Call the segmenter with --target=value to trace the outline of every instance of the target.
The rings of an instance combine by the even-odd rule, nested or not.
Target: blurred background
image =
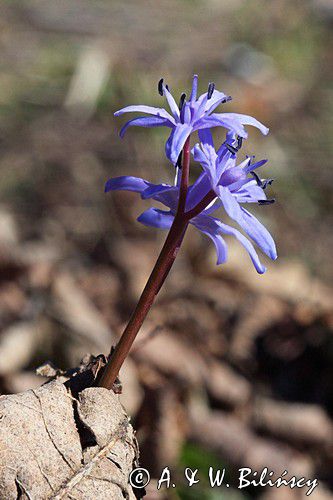
[[[256,274],[244,250],[229,239],[229,262],[217,268],[212,244],[190,229],[176,263],[121,373],[123,403],[133,420],[141,450],[141,462],[156,479],[165,465],[171,468],[177,488],[157,493],[153,482],[148,489],[147,499],[304,499],[307,490],[264,488],[237,489],[238,467],[275,470],[277,477],[286,469],[292,474],[320,480],[312,499],[333,499],[333,417],[332,210],[333,175],[330,163],[332,151],[332,44],[333,4],[328,0],[295,1],[193,0],[64,1],[1,1],[0,36],[0,388],[3,393],[19,392],[43,383],[34,370],[47,359],[63,369],[75,366],[86,353],[107,353],[111,342],[115,343],[136,302],[161,247],[165,234],[139,225],[135,218],[150,204],[131,193],[103,194],[104,183],[110,176],[137,175],[152,181],[172,181],[173,172],[164,156],[165,129],[130,129],[122,141],[117,134],[124,120],[112,116],[121,106],[138,103],[165,106],[157,91],[157,81],[163,76],[176,96],[190,88],[193,73],[199,73],[200,91],[205,92],[209,81],[234,98],[223,110],[253,115],[270,127],[271,133],[265,138],[252,129],[242,153],[270,159],[262,171],[263,176],[276,178],[270,193],[278,200],[274,205],[256,207],[255,212],[276,238],[279,256],[263,277]],[[207,467],[225,468],[230,488],[210,488],[207,479]],[[185,466],[199,469],[200,484],[186,489],[183,472]]]

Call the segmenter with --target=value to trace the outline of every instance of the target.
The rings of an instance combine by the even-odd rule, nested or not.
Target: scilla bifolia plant
[[[176,169],[175,184],[154,184],[144,179],[130,176],[122,176],[108,180],[104,191],[125,190],[138,192],[142,199],[152,199],[163,204],[167,208],[149,208],[139,216],[138,221],[145,225],[169,230],[165,243],[134,311],[116,347],[105,368],[99,386],[111,388],[142,324],[173,264],[189,224],[193,225],[213,241],[217,254],[217,264],[223,264],[227,258],[227,246],[223,236],[228,235],[234,236],[246,249],[258,273],[262,274],[267,270],[259,259],[251,240],[267,255],[272,259],[276,259],[277,255],[274,241],[266,229],[243,205],[250,203],[269,204],[275,201],[266,197],[265,190],[272,180],[262,180],[255,171],[268,161],[264,160],[253,163],[253,157],[246,157],[239,164],[237,157],[244,141],[248,135],[244,125],[252,125],[266,135],[269,131],[262,123],[247,115],[232,113],[215,113],[216,107],[232,99],[216,89],[213,83],[209,84],[207,92],[197,97],[198,77],[194,74],[191,94],[188,101],[183,93],[178,106],[163,79],[158,84],[158,92],[166,97],[171,113],[164,109],[143,105],[128,106],[116,112],[116,117],[128,112],[141,112],[150,116],[141,116],[128,121],[120,131],[122,137],[129,126],[156,127],[166,126],[171,131],[165,147],[166,155]],[[212,213],[223,206],[227,215],[240,226],[249,239],[237,229],[212,216]],[[215,148],[210,128],[222,127],[227,130],[226,139],[219,148]],[[193,184],[189,186],[189,173],[191,152],[195,162],[201,165],[201,173]],[[190,150],[190,138],[192,133],[198,131],[199,142]]]

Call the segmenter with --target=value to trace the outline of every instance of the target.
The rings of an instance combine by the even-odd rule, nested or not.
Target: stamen
[[[180,98],[179,105],[179,110],[181,111],[183,107],[186,97],[186,93],[182,93]]]
[[[230,151],[228,152],[231,152],[232,154],[236,154],[238,150],[238,149],[231,145],[226,142],[225,143],[226,148]]]
[[[211,99],[213,93],[215,89],[215,84],[211,82],[210,82],[208,86],[207,96],[207,100]]]
[[[242,137],[238,136],[237,139],[237,148],[238,150],[242,147],[243,139]]]
[[[264,205],[271,204],[275,203],[276,200],[274,198],[272,199],[262,200],[258,200],[258,204],[260,205]]]
[[[163,83],[164,79],[162,78],[161,78],[158,83],[158,92],[162,97],[163,95]]]
[[[166,83],[165,87],[169,92],[169,87]]]
[[[250,171],[251,175],[252,174],[256,181],[258,186],[261,187],[262,187],[263,184],[260,178],[254,171]]]
[[[266,189],[268,185],[271,185],[273,183],[274,179],[267,179],[263,181],[262,182],[262,189]]]

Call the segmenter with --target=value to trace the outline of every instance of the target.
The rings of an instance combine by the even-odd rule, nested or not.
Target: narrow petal
[[[243,125],[251,125],[257,128],[265,135],[267,135],[269,131],[269,129],[264,125],[256,119],[248,115],[235,113],[218,113],[220,114],[215,114],[218,115],[222,120],[225,117],[236,120]]]
[[[142,105],[130,105],[115,112],[113,116],[120,116],[125,113],[132,112],[146,113],[154,116],[163,118],[168,119],[171,123],[175,125],[175,121],[173,117],[163,108],[159,108],[150,106]]]
[[[166,184],[162,184],[154,185],[156,184],[152,184],[143,191],[141,196],[143,200],[144,199],[154,198],[157,195],[170,190],[174,189],[174,186],[173,186]]]
[[[221,233],[234,236],[244,247],[247,251],[258,273],[262,274],[266,271],[266,267],[261,263],[257,254],[251,242],[241,233],[236,229],[226,224],[222,223],[219,219],[201,214],[201,215],[195,218],[191,221],[197,228],[203,232],[206,231],[213,235]],[[225,258],[222,262],[226,261],[227,254],[225,245]]]
[[[254,170],[261,167],[262,166],[267,163],[268,160],[266,159],[264,159],[252,164],[250,162],[244,169],[246,173],[249,173]]]
[[[171,134],[167,142],[166,147],[166,152],[167,156],[171,161],[174,165],[177,162],[179,155],[183,148],[186,141],[192,130],[191,125],[187,124],[178,124],[174,129]]]
[[[138,221],[147,226],[155,227],[161,229],[169,229],[173,223],[174,217],[171,212],[167,212],[156,208],[150,208],[142,213],[137,219]]]
[[[216,172],[215,161],[213,163],[211,160],[208,155],[209,155],[209,150],[207,153],[202,150],[199,145],[200,144],[196,144],[192,150],[193,157],[196,162],[200,163],[204,171],[208,176],[210,180],[211,187],[213,188],[216,184],[217,180],[216,176]]]
[[[218,190],[218,194],[228,215],[239,224],[246,233],[260,247],[262,251],[272,259],[275,260],[277,257],[276,249],[274,241],[270,234],[267,230],[255,217],[242,207],[239,204],[235,197],[229,192],[228,188],[226,188],[219,186]]]
[[[198,134],[202,144],[202,148],[205,154],[209,160],[210,166],[214,175],[213,177],[216,178],[217,162],[218,158],[217,154],[215,150],[213,138],[210,130],[208,129],[198,130]]]
[[[207,157],[202,150],[198,142],[197,144],[195,144],[191,151],[192,155],[193,155],[194,161],[199,163],[206,169],[210,168],[209,167],[209,161]]]
[[[226,146],[226,143],[231,144],[233,144],[236,139],[236,133],[233,131],[228,130],[227,134],[226,135],[226,139],[225,141],[220,147],[217,151],[217,155],[221,161],[223,157],[227,155],[229,158],[231,155],[231,153]]]
[[[277,253],[275,243],[272,237],[268,231],[259,221],[259,220],[244,208],[242,207],[241,209],[243,217],[242,218],[241,226],[244,230],[253,240],[261,249],[261,250],[273,260],[277,259]]]
[[[106,182],[105,187],[105,192],[116,190],[123,190],[136,192],[141,193],[147,189],[150,185],[149,182],[141,178],[130,176],[122,176],[118,177],[112,178]]]
[[[220,222],[220,230],[225,234],[231,235],[235,237],[244,247],[247,251],[258,273],[262,274],[266,271],[266,267],[260,262],[258,255],[253,246],[251,242],[241,233],[236,229],[230,226]]]
[[[181,121],[188,124],[191,123],[192,119],[191,111],[189,103],[185,103],[182,109],[181,116]]]
[[[193,130],[197,130],[215,127],[221,126],[227,129],[232,131],[236,134],[243,138],[247,138],[247,133],[242,124],[238,120],[234,119],[236,118],[228,117],[228,113],[222,114],[213,113],[213,114],[209,116],[207,115],[195,122],[193,126]]]
[[[223,206],[222,201],[217,198],[211,202],[202,213],[202,214],[209,215],[217,210]]]
[[[217,194],[221,200],[226,211],[229,216],[238,223],[242,219],[242,215],[241,208],[234,196],[231,193],[227,187],[219,186],[216,189]]]
[[[190,210],[196,206],[211,189],[211,182],[208,176],[204,171],[201,174],[192,186],[190,186],[188,191],[186,203],[186,211]]]
[[[179,190],[177,187],[173,187],[173,188],[164,192],[156,193],[153,198],[155,200],[165,205],[170,208],[172,212],[175,212],[177,208],[178,204],[179,194]]]
[[[178,106],[175,100],[170,92],[166,87],[167,86],[163,85],[163,91],[166,98],[172,114],[176,120],[177,121],[178,121],[180,114]]]
[[[197,97],[198,81],[198,75],[194,74],[196,75],[193,76],[192,89],[190,97],[190,101],[191,103],[195,102]]]
[[[141,193],[141,199],[153,199],[159,202],[164,204],[172,210],[176,210],[178,204],[179,190],[177,187],[166,184],[160,184],[158,185],[147,182],[146,188]]]
[[[223,238],[219,233],[219,227],[214,218],[202,214],[189,221],[193,225],[212,240],[215,246],[217,255],[217,265],[224,263],[227,259],[227,246]]]
[[[206,145],[211,147],[215,152],[213,137],[209,129],[202,129],[204,130],[199,130],[198,134],[201,142]]]
[[[206,104],[205,105],[205,112],[208,114],[212,113],[221,103],[229,101],[232,99],[231,96],[228,96],[222,92],[215,90],[214,91],[211,98],[212,99],[207,100]]]
[[[172,123],[168,120],[164,118],[154,117],[138,117],[129,121],[124,125],[119,133],[120,137],[123,137],[128,127],[134,126],[149,127],[157,127],[162,126],[173,127]]]
[[[238,191],[234,193],[234,195],[239,203],[256,203],[260,200],[264,200],[267,199],[265,191],[259,186],[255,180],[250,180],[246,184],[241,187]]]

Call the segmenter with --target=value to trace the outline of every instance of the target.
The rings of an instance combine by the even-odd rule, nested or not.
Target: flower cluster
[[[217,265],[227,260],[227,247],[222,235],[232,235],[245,247],[258,273],[264,273],[266,268],[260,261],[251,240],[271,259],[276,259],[277,255],[274,241],[267,230],[243,205],[248,203],[269,204],[275,201],[267,199],[265,189],[273,180],[262,180],[254,171],[265,164],[267,159],[254,163],[250,156],[238,163],[237,156],[247,135],[244,125],[254,125],[265,135],[269,132],[265,126],[250,116],[232,113],[215,113],[214,109],[232,98],[216,90],[214,84],[209,84],[207,92],[197,97],[198,78],[195,74],[189,101],[183,93],[178,107],[167,85],[160,81],[158,87],[160,94],[165,96],[172,114],[164,109],[141,105],[126,107],[116,112],[116,116],[129,112],[142,112],[151,115],[131,119],[120,131],[122,137],[127,128],[134,125],[146,127],[166,126],[172,130],[166,144],[166,156],[176,167],[175,185],[164,184],[154,184],[138,177],[124,176],[110,179],[106,184],[105,191],[118,190],[127,190],[139,193],[143,199],[152,199],[163,204],[168,209],[150,208],[139,216],[138,221],[148,226],[166,229],[171,227],[176,216],[180,191],[181,168],[179,159],[185,143],[192,132],[198,131],[199,141],[191,150],[194,161],[201,165],[201,172],[197,179],[188,189],[186,198],[185,215],[190,223],[211,239],[215,245],[217,253]],[[210,128],[221,126],[227,129],[226,139],[217,150],[214,145],[212,134]],[[211,215],[215,210],[223,208],[228,216],[239,225],[248,238],[242,232]]]

